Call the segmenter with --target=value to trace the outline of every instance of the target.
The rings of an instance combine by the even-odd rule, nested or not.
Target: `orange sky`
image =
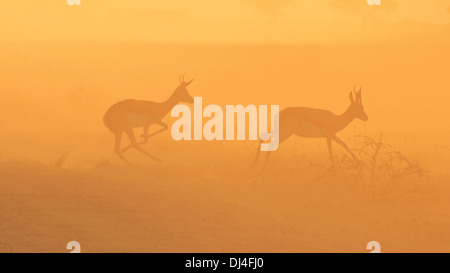
[[[51,1],[5,1],[0,10],[0,42],[58,41],[121,42],[140,41],[166,43],[238,43],[321,44],[379,42],[406,39],[423,35],[448,36],[450,27],[450,0],[382,0],[382,7],[369,7],[364,0],[215,0],[193,0],[189,1],[175,0],[156,1],[140,0],[82,0],[82,6],[68,6],[65,0],[53,0]]]
[[[364,0],[317,0],[311,1],[289,0],[230,0],[154,1],[82,0],[82,6],[68,6],[65,0],[46,1],[19,1],[4,2],[0,11],[0,88],[3,97],[0,114],[16,117],[7,121],[13,129],[42,124],[34,122],[37,116],[35,109],[45,108],[65,98],[68,105],[73,105],[71,94],[78,94],[74,100],[92,104],[92,112],[85,115],[96,123],[110,104],[125,98],[138,98],[160,101],[166,99],[177,83],[178,75],[185,72],[196,80],[192,90],[194,96],[204,95],[205,103],[280,104],[281,108],[292,106],[304,106],[328,109],[340,114],[348,104],[347,93],[355,85],[364,85],[365,104],[371,117],[368,129],[375,130],[397,129],[402,130],[442,130],[441,117],[449,115],[448,74],[450,31],[450,0],[417,1],[413,0],[382,0],[382,7],[369,7]],[[26,101],[30,104],[25,116],[16,115],[17,105]],[[48,111],[36,111],[45,116],[38,119],[59,118],[51,106]],[[213,43],[219,46],[201,45],[188,46],[182,43]],[[80,109],[75,107],[70,115],[77,116]],[[264,44],[256,46],[240,45],[248,43]],[[178,43],[172,45],[151,43]],[[101,123],[98,130],[105,130]],[[432,90],[433,98],[427,95]]]

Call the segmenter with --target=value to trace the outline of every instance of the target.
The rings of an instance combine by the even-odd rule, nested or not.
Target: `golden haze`
[[[27,5],[13,1],[4,2],[0,11],[0,187],[2,191],[0,221],[0,252],[50,251],[63,252],[65,242],[79,240],[84,251],[216,252],[351,251],[364,252],[367,241],[380,240],[384,251],[448,251],[449,201],[448,170],[450,137],[446,119],[449,115],[449,1],[384,1],[387,5],[372,11],[358,1],[258,1],[244,0],[222,1],[129,1],[83,0],[80,7],[70,7],[62,1],[30,1]],[[294,105],[326,109],[340,115],[349,105],[348,95],[354,85],[363,86],[363,104],[370,119],[366,122],[354,121],[338,135],[356,150],[361,144],[354,135],[378,136],[410,158],[417,159],[427,172],[427,179],[407,178],[377,189],[359,184],[359,180],[320,179],[330,164],[324,139],[289,138],[274,154],[264,175],[249,167],[257,150],[257,142],[174,142],[168,130],[151,139],[143,148],[162,159],[163,163],[156,163],[131,150],[126,155],[135,166],[128,167],[113,154],[114,137],[103,124],[102,117],[108,107],[120,100],[131,98],[159,101],[166,100],[178,85],[178,75],[184,73],[195,80],[188,89],[192,96],[202,96],[204,104],[280,104],[280,110]],[[54,168],[54,163],[65,153],[69,155],[61,168]],[[335,145],[336,158],[345,157],[345,151]],[[174,120],[167,116],[163,120],[170,124]]]

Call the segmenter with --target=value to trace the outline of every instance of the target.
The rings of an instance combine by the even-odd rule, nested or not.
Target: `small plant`
[[[58,168],[62,168],[64,164],[69,157],[70,156],[70,152],[67,152],[67,151],[63,153],[57,160],[54,164],[54,166]]]
[[[385,193],[402,182],[410,183],[413,181],[421,181],[427,178],[426,172],[417,160],[412,160],[400,152],[393,149],[392,146],[382,141],[383,133],[377,139],[367,136],[356,136],[360,141],[361,147],[357,149],[352,150],[358,159],[356,160],[347,155],[341,157],[335,158],[331,167],[319,166],[326,171],[319,179],[331,179],[338,182],[346,184],[358,194],[362,194],[365,196],[372,196]]]

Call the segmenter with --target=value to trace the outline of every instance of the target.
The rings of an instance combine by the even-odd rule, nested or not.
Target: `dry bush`
[[[394,150],[392,146],[382,141],[383,134],[380,134],[378,140],[368,136],[356,136],[359,140],[360,147],[351,151],[357,156],[357,161],[349,155],[345,155],[341,157],[336,157],[333,164],[330,166],[317,165],[326,171],[318,178],[348,185],[357,195],[362,195],[367,198],[374,197],[384,194],[404,186],[415,186],[424,181],[428,181],[428,175],[417,160],[412,160],[399,151]]]
[[[57,160],[54,164],[54,166],[58,168],[62,168],[65,162],[66,162],[70,155],[70,152],[67,152],[67,151],[63,153]]]

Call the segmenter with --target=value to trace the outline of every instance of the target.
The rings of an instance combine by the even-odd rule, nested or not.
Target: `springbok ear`
[[[192,79],[192,80],[186,83],[185,82],[185,86],[186,86],[190,85],[193,81],[195,79]]]
[[[352,104],[356,101],[355,100],[352,92],[349,93],[349,98]]]

